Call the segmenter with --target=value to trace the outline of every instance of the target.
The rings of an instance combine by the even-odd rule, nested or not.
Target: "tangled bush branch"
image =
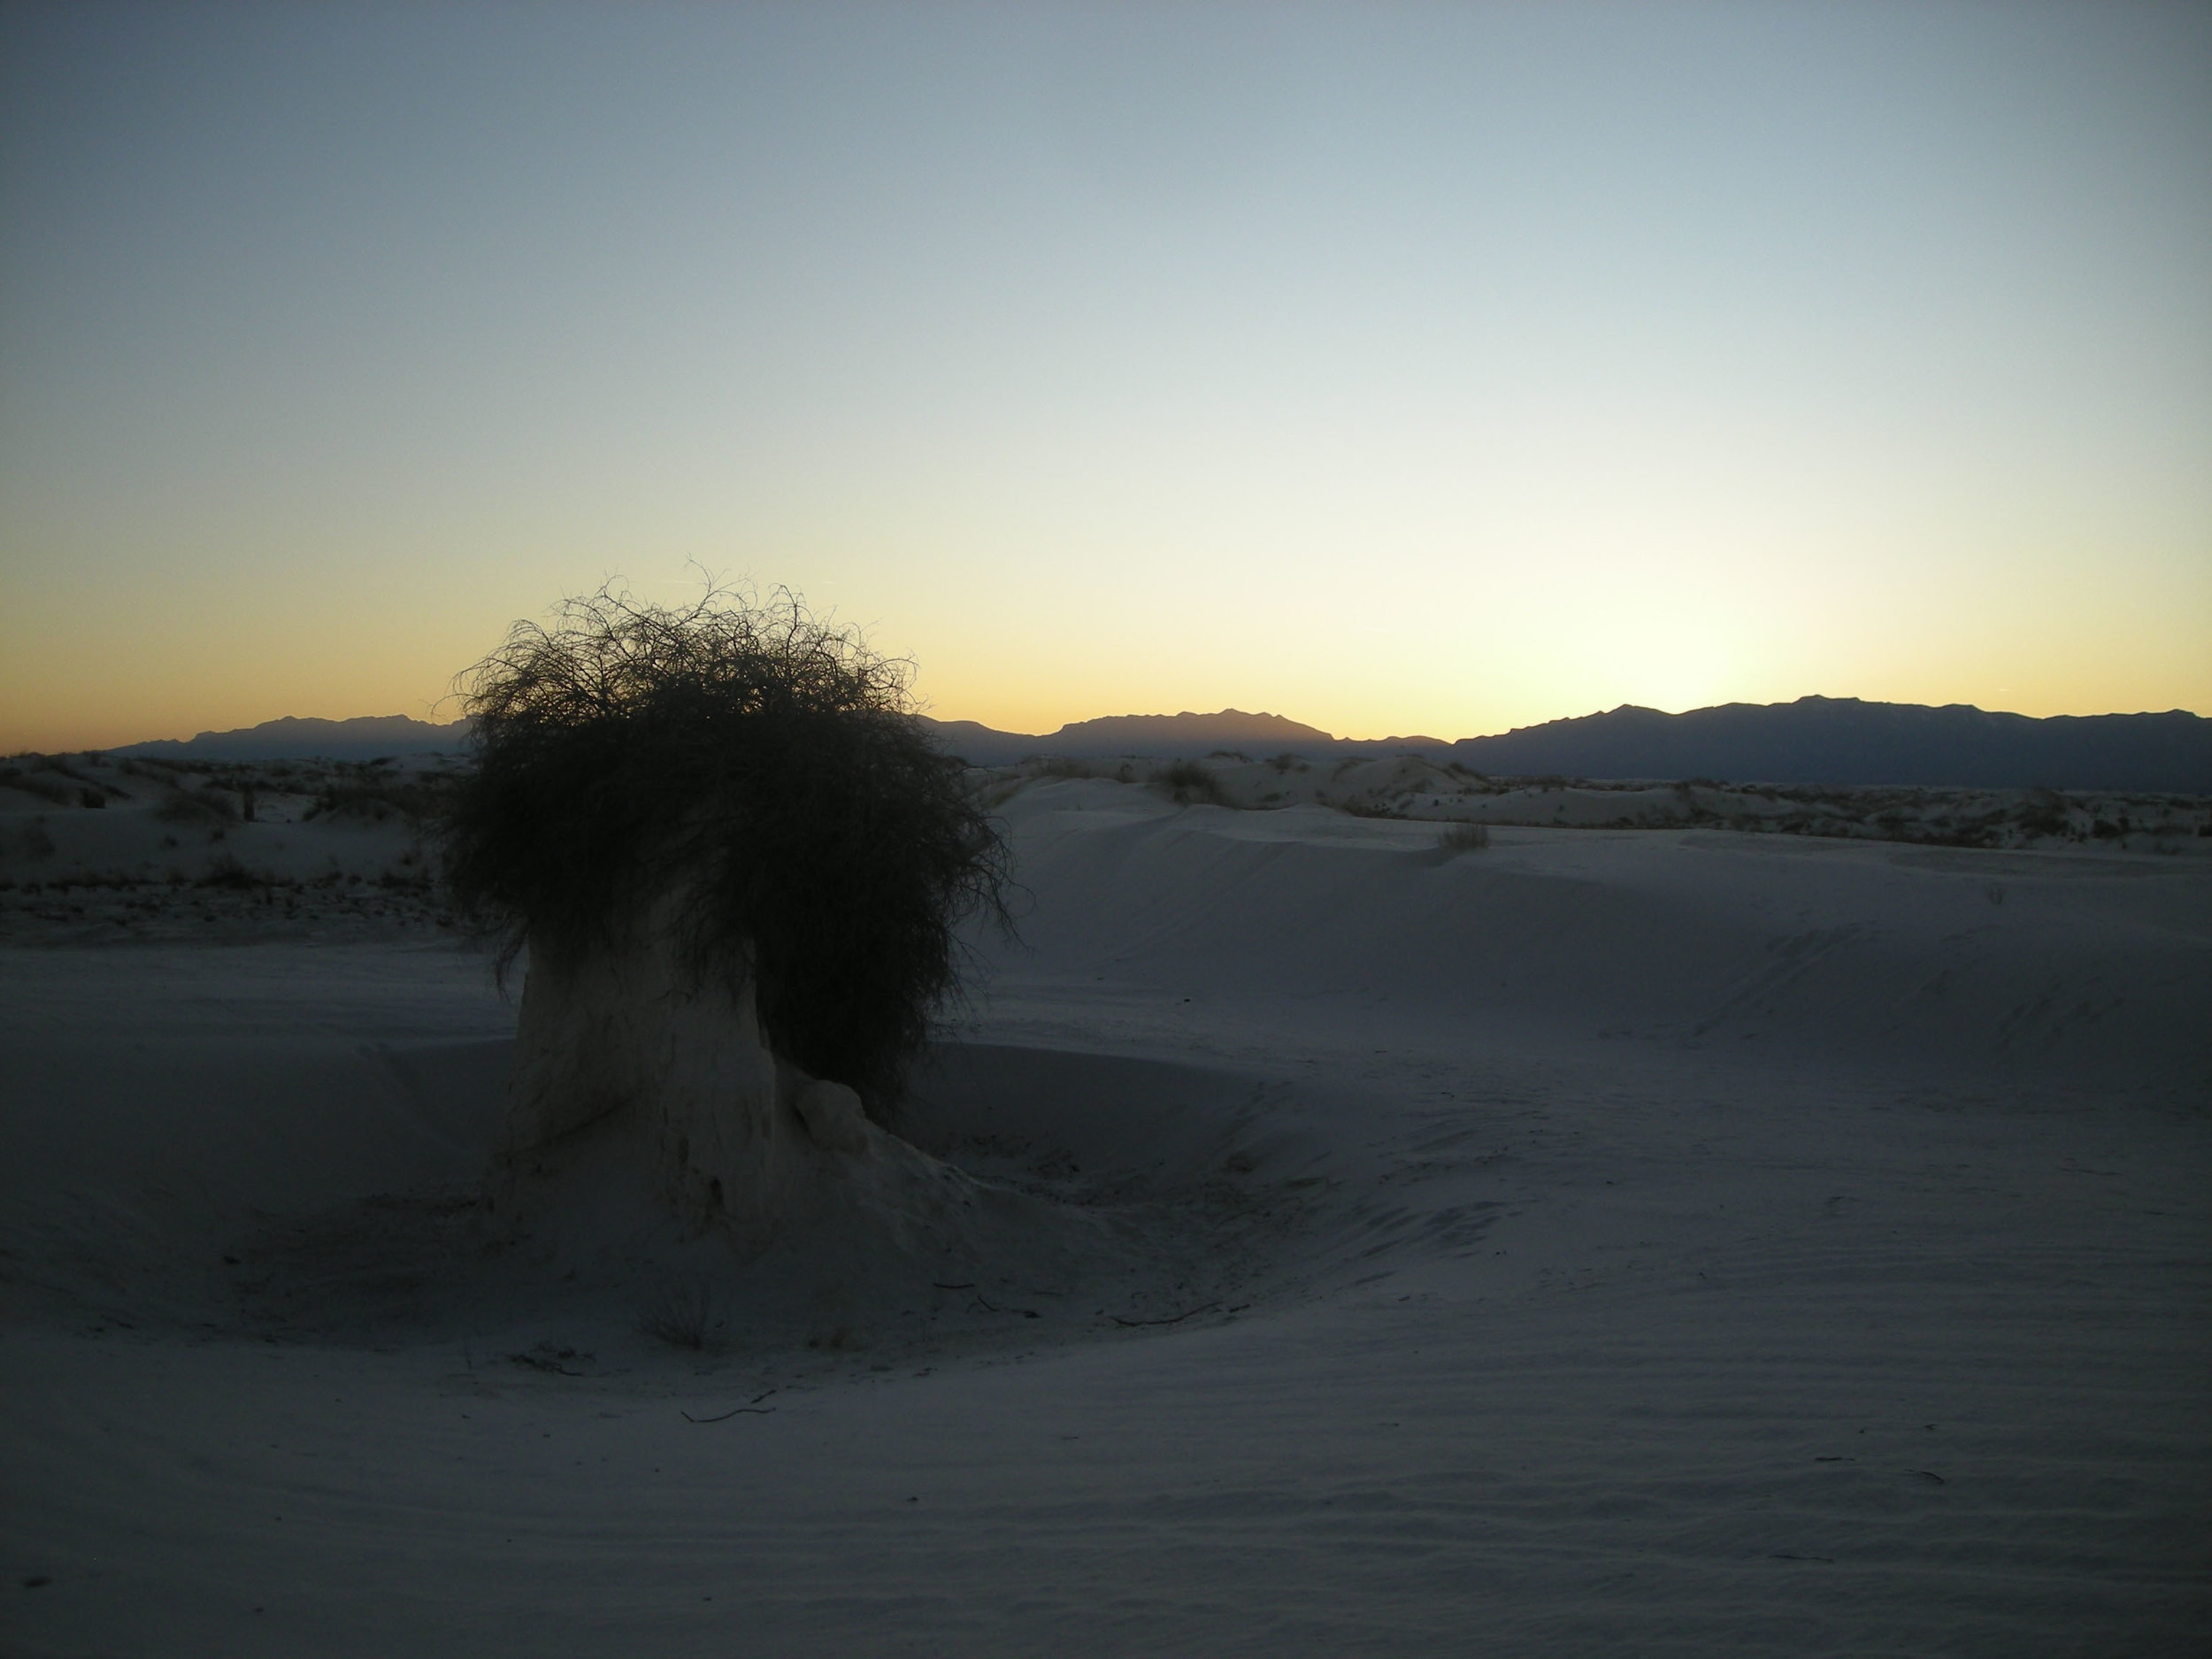
[[[910,664],[871,653],[856,635],[818,620],[787,591],[762,604],[717,588],[682,610],[647,605],[605,588],[563,604],[552,626],[518,622],[503,645],[460,678],[465,710],[473,720],[479,769],[457,786],[444,828],[447,878],[465,917],[497,944],[503,971],[524,947],[565,956],[607,948],[659,895],[680,885],[687,895],[680,947],[691,973],[753,980],[764,1034],[774,1049],[814,1074],[853,1085],[879,1116],[887,1109],[937,1008],[958,989],[958,922],[979,910],[1005,926],[1006,847],[949,759],[934,749],[910,715]]]

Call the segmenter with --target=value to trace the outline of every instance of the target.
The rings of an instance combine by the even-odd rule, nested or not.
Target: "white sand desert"
[[[516,1233],[480,1204],[517,1018],[481,959],[437,929],[410,826],[265,784],[252,820],[173,799],[213,776],[85,774],[0,792],[10,943],[0,949],[0,1372],[8,1427],[1,1648],[17,1655],[1763,1654],[2175,1655],[2202,1650],[2212,1598],[2212,877],[2198,806],[2173,805],[2166,854],[2150,832],[1989,850],[1704,827],[1550,827],[1502,807],[1424,810],[1489,820],[1487,847],[1450,853],[1433,824],[1274,801],[1267,812],[1177,803],[1142,782],[1008,773],[998,786],[1024,890],[1019,943],[980,934],[977,1000],[919,1086],[903,1132],[995,1194],[984,1218],[951,1233],[821,1213],[757,1256],[587,1225],[609,1192],[572,1191],[576,1229]],[[1634,816],[1555,790],[1563,824]]]

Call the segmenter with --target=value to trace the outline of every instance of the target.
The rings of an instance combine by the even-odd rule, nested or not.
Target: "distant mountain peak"
[[[158,740],[126,746],[110,751],[118,755],[193,759],[265,760],[318,757],[349,760],[460,750],[467,741],[471,724],[464,719],[441,725],[398,715],[333,718],[288,716],[228,731],[203,731],[188,741]]]
[[[1074,739],[1118,741],[1132,738],[1252,742],[1334,742],[1331,733],[1270,712],[1248,713],[1231,707],[1210,714],[1185,710],[1173,715],[1132,714],[1103,717],[1064,725],[1052,736],[1056,740]]]
[[[2184,711],[2039,718],[1958,703],[1933,706],[1809,695],[1783,704],[1727,703],[1674,714],[1624,704],[1612,710],[1515,729],[1501,735],[1459,740],[1451,751],[1463,763],[1489,774],[1669,780],[1699,777],[1784,784],[2135,789],[2182,794],[2212,793],[2212,722]]]

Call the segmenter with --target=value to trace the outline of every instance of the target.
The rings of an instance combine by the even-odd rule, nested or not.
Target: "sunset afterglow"
[[[513,619],[614,575],[664,601],[716,577],[787,587],[917,663],[933,713],[1033,732],[1102,713],[1264,707],[1347,735],[1468,735],[1632,702],[1671,709],[1816,693],[2057,714],[2212,704],[2212,12],[2170,6],[424,7],[14,6],[0,42],[0,749],[109,745],[296,714],[451,716],[438,700]]]

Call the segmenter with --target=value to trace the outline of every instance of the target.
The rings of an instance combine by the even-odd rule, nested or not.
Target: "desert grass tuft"
[[[1462,822],[1452,825],[1439,836],[1438,847],[1449,856],[1486,849],[1490,843],[1488,826],[1474,823]]]
[[[1165,787],[1179,805],[1202,803],[1226,807],[1233,805],[1213,771],[1199,762],[1179,759],[1151,773],[1150,782]]]
[[[660,1283],[646,1296],[638,1315],[638,1329],[642,1333],[682,1348],[701,1352],[708,1347],[712,1323],[713,1300],[711,1286],[704,1279],[670,1279]]]

